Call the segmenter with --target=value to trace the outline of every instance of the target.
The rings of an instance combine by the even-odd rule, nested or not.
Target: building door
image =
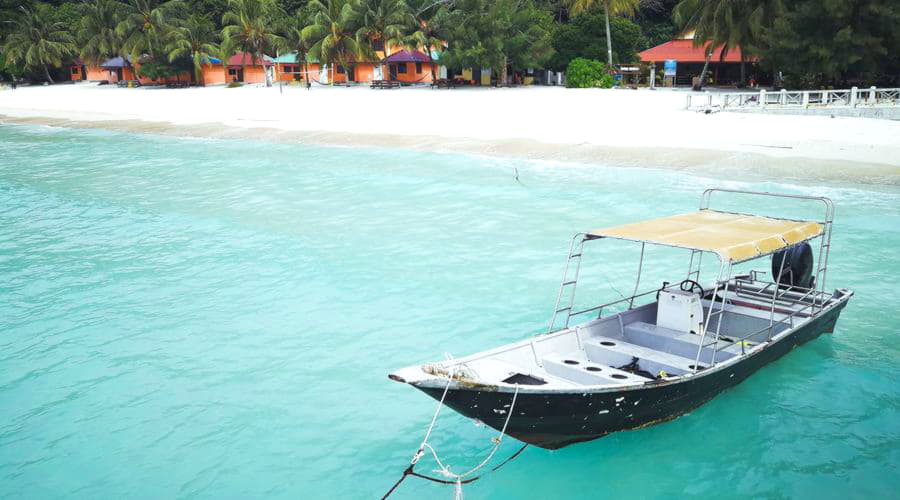
[[[472,71],[472,80],[474,80],[476,85],[481,85],[481,68],[473,68]]]
[[[116,73],[117,81],[121,81],[123,78],[123,69],[121,68],[116,68]]]
[[[353,65],[349,65],[346,69],[346,78],[347,82],[355,82],[355,66]]]
[[[244,73],[242,67],[241,69],[237,69],[236,74],[236,81],[241,82],[245,81],[244,80]]]
[[[389,67],[389,79],[392,80],[396,80],[397,78],[397,65],[395,64],[390,64]]]

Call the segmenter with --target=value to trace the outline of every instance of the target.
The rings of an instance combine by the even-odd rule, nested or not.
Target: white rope
[[[455,500],[462,500],[462,496],[461,481],[466,477],[476,472],[486,465],[492,458],[501,444],[509,422],[514,410],[519,390],[519,385],[517,384],[507,416],[499,435],[492,439],[494,446],[486,458],[479,464],[475,467],[461,474],[453,473],[448,466],[444,465],[439,458],[435,449],[429,444],[423,441],[423,447],[427,447],[432,454],[439,467],[437,472],[448,478],[456,479],[456,489]]]
[[[424,438],[417,451],[414,455],[411,461],[411,465],[415,465],[424,454],[424,450],[427,445],[427,442],[430,437],[434,426],[442,408],[443,404],[456,371],[456,367],[454,366],[449,373],[448,377],[448,381],[444,389],[443,393]]]

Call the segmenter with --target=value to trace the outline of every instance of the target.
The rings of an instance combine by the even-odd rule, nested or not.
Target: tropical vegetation
[[[693,33],[696,47],[725,49],[705,51],[707,69],[715,56],[740,50],[743,81],[751,64],[770,75],[782,75],[788,85],[900,85],[900,3],[895,0],[47,0],[0,0],[0,80],[18,76],[37,81],[54,81],[66,76],[66,66],[78,59],[92,65],[117,56],[149,65],[144,72],[158,74],[186,69],[200,82],[204,64],[242,52],[249,55],[244,64],[252,64],[264,57],[295,53],[298,65],[313,60],[335,69],[382,57],[384,46],[421,50],[427,57],[451,69],[488,68],[500,83],[514,80],[508,73],[545,68],[561,72],[578,58],[604,61],[607,67],[637,62],[637,52],[667,41],[681,33]],[[701,85],[709,71],[702,71]]]

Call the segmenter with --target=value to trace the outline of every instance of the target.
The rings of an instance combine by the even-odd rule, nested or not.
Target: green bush
[[[599,61],[581,58],[576,58],[571,61],[566,70],[566,86],[570,88],[611,88],[613,85],[613,77],[607,70],[606,65]]]
[[[227,84],[227,88],[234,88],[241,87],[242,85],[242,83],[237,81],[232,81]]]

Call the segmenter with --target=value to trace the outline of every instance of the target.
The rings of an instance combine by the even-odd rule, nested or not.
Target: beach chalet
[[[230,57],[228,61],[226,76],[226,82],[259,83],[265,83],[267,71],[273,77],[274,65],[273,59],[267,56],[263,56],[254,61],[253,57],[250,53],[241,52]]]
[[[276,77],[275,80],[285,82],[299,81],[304,82],[320,82],[320,65],[318,61],[307,55],[305,69],[303,64],[297,61],[297,57],[296,53],[292,52],[280,56],[274,59]]]
[[[684,36],[640,52],[638,56],[642,62],[655,65],[657,74],[664,74],[666,61],[674,62],[675,72],[674,79],[666,78],[667,85],[692,85],[692,77],[699,77],[706,60],[709,44],[694,47],[693,33],[689,33]],[[735,83],[740,82],[740,64],[742,60],[742,53],[739,47],[731,49],[726,52],[723,47],[714,48],[709,69],[709,82],[717,85]],[[750,57],[744,61],[748,63],[755,63],[758,59]]]
[[[400,50],[382,59],[382,66],[386,66],[389,74],[385,75],[385,79],[407,83],[432,83],[432,68],[437,75],[437,66],[429,56],[418,50]]]

